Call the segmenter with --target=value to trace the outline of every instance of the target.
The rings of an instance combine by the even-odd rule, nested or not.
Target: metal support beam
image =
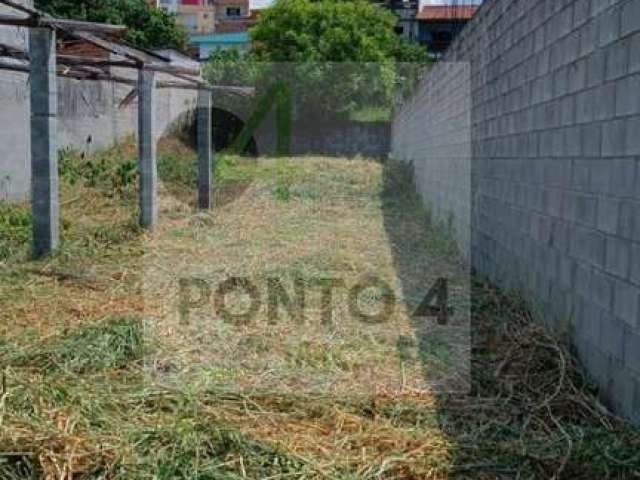
[[[31,178],[32,190],[31,194],[33,223],[33,255],[39,257],[54,252],[59,245],[59,192],[56,136],[57,132],[56,36],[53,30],[46,28],[35,28],[30,30],[29,51],[31,62],[30,85],[31,121]]]
[[[212,163],[213,158],[212,137],[212,98],[211,91],[206,89],[200,89],[198,92],[197,115],[197,132],[198,154],[198,207],[206,211],[212,207],[213,178]]]
[[[157,191],[157,165],[155,131],[155,85],[156,81],[154,72],[140,69],[138,83],[138,137],[139,153],[140,197],[140,224],[143,228],[152,229],[156,225],[158,216]]]

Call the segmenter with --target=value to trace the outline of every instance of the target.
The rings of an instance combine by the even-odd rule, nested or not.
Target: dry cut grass
[[[0,402],[0,478],[93,479],[253,479],[636,478],[640,473],[640,433],[607,411],[563,342],[543,329],[518,297],[501,293],[469,275],[442,227],[434,224],[414,193],[409,171],[393,163],[321,158],[258,159],[221,158],[216,172],[219,183],[214,212],[198,213],[193,209],[195,164],[193,152],[168,139],[161,147],[161,223],[153,235],[136,229],[136,173],[130,145],[103,153],[88,164],[71,151],[62,161],[64,244],[58,256],[39,261],[28,261],[29,215],[25,205],[0,208],[0,297],[2,386]],[[216,293],[228,278],[242,278],[256,288],[260,303],[250,317],[222,317]],[[410,316],[430,285],[439,277],[449,278],[452,314],[446,326]],[[359,310],[374,316],[388,298],[395,298],[395,309],[380,323],[362,321],[350,309],[349,290],[375,276],[384,288],[364,289],[357,299]],[[277,281],[292,302],[270,317],[269,284]],[[235,287],[224,297],[230,313],[244,313],[251,305],[250,298]],[[323,287],[340,279],[346,287],[335,288],[328,318]],[[305,309],[295,309],[297,286],[305,290]]]

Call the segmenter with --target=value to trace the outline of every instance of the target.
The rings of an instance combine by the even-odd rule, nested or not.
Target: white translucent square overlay
[[[305,124],[305,131],[331,116],[331,105],[339,110],[346,102],[365,107],[373,101],[371,110],[388,108],[392,118],[389,159],[370,161],[383,171],[381,183],[405,168],[413,171],[415,190],[424,207],[414,215],[428,215],[431,226],[419,231],[403,211],[385,210],[385,199],[379,201],[379,221],[368,233],[372,244],[363,243],[361,253],[375,258],[366,269],[330,264],[324,269],[312,264],[313,253],[281,232],[265,233],[280,219],[269,219],[284,207],[270,200],[267,208],[256,203],[266,191],[257,180],[232,202],[209,213],[198,212],[186,204],[183,209],[185,226],[195,226],[197,234],[150,236],[143,260],[143,281],[145,329],[152,347],[144,362],[149,383],[185,388],[218,388],[241,393],[254,392],[339,395],[465,393],[469,391],[471,366],[469,249],[471,236],[471,87],[469,63],[442,62],[430,68],[426,78],[408,87],[404,80],[418,70],[414,64],[399,65],[390,73],[388,64],[278,64],[270,67],[292,83],[291,135],[295,135],[297,124]],[[447,320],[441,324],[436,315],[415,315],[417,307],[427,300],[434,308],[441,305],[433,287],[445,279]],[[284,292],[292,305],[299,299],[297,287],[305,291],[304,321],[292,314],[280,297],[275,319],[268,314],[275,285],[279,295]],[[323,219],[329,241],[335,241],[338,256],[341,235],[354,220],[347,214]],[[258,81],[246,86],[254,90],[253,98],[245,99],[243,120],[259,107],[265,87]],[[261,207],[263,229],[243,222],[243,213]],[[382,93],[379,101],[366,89],[386,88],[385,76],[396,75],[392,94]],[[447,240],[456,244],[459,253],[453,258],[439,258],[436,252]],[[263,132],[270,129],[274,145],[277,137],[275,109],[264,117]],[[404,255],[403,243],[423,242],[426,254]],[[181,200],[162,190],[162,203],[174,207]],[[298,103],[297,94],[303,95],[306,84],[316,90]],[[326,285],[333,285],[331,303],[327,310]],[[336,92],[341,86],[348,92],[341,105]],[[312,207],[300,221],[314,223]],[[320,211],[327,198],[310,199]],[[223,311],[251,314],[237,317],[223,315]],[[390,302],[394,303],[391,313],[379,315]],[[316,107],[323,115],[304,115]],[[354,294],[360,308],[352,308]],[[370,162],[353,157],[349,162]],[[342,132],[352,137],[354,129]],[[256,162],[278,162],[273,158]],[[346,123],[335,121],[337,129]]]

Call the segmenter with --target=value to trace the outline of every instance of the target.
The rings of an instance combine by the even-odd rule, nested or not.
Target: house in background
[[[259,10],[251,10],[248,16],[244,13],[247,11],[243,9],[241,17],[234,14],[230,15],[222,15],[216,18],[215,31],[212,33],[204,35],[191,35],[190,40],[197,53],[197,58],[202,61],[208,59],[212,52],[219,49],[232,49],[247,50],[250,46],[250,38],[248,30],[256,23],[259,14]],[[226,1],[230,4],[235,4],[234,0],[220,0],[220,6],[224,6]]]
[[[480,5],[459,5],[455,6],[435,5],[425,5],[416,16],[417,24],[417,41],[421,44],[426,46],[429,54],[436,58],[440,58],[447,49],[457,35],[475,14]]]
[[[417,41],[416,17],[419,9],[419,0],[383,0],[380,5],[394,13],[398,18],[398,23],[395,28],[396,33],[401,36],[410,41]]]
[[[232,21],[250,18],[250,13],[249,0],[215,0],[216,10],[216,22]]]
[[[209,34],[215,32],[217,24],[232,19],[238,19],[249,18],[250,14],[249,7],[249,0],[149,0],[151,4],[175,14],[179,24],[185,27],[190,35],[198,35]]]
[[[176,15],[178,23],[184,26],[189,33],[191,46],[195,56],[200,60],[206,60],[214,50],[235,48],[240,49],[247,49],[250,43],[248,29],[256,23],[258,11],[250,12],[249,0],[150,0],[156,7],[164,9]]]
[[[238,7],[238,0],[217,0],[218,9],[218,13],[216,17],[215,33],[223,34],[232,33],[247,33],[248,29],[255,25],[259,14],[259,10],[249,10],[249,4],[247,0],[246,6]]]

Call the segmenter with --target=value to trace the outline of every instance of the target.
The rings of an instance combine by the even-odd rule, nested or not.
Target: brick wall
[[[413,163],[417,174],[417,184],[424,198],[440,216],[458,217],[457,236],[475,268],[498,284],[523,290],[557,328],[569,331],[577,353],[611,407],[640,424],[640,0],[488,0],[453,45],[444,62],[437,65],[422,82],[415,96],[398,109],[393,128],[392,155]],[[467,105],[471,128],[466,133],[451,104]],[[469,88],[463,86],[465,64],[469,72]],[[468,230],[471,238],[468,248],[463,242]]]

